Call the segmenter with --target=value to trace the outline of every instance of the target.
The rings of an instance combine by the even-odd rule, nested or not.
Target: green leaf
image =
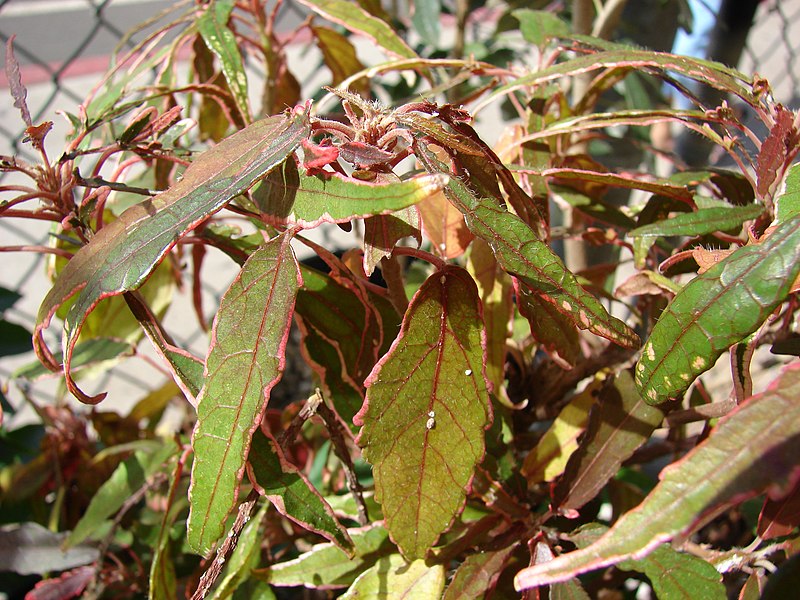
[[[739,207],[733,206],[722,208],[710,208],[700,209],[694,212],[675,215],[666,220],[653,223],[635,229],[629,232],[630,237],[645,236],[666,236],[703,235],[741,227],[744,222],[759,217],[764,211],[764,206],[757,204]]]
[[[105,395],[89,397],[78,389],[71,377],[72,353],[79,333],[87,316],[101,299],[135,289],[142,283],[180,237],[251,186],[273,168],[285,160],[309,133],[308,117],[306,112],[276,116],[256,122],[226,139],[197,158],[185,172],[183,178],[170,189],[125,211],[118,219],[105,226],[69,261],[41,305],[34,334],[34,345],[42,360],[54,369],[60,368],[41,337],[56,309],[75,293],[79,294],[64,321],[64,370],[69,390],[83,401],[97,404]]]
[[[416,31],[425,43],[435,48],[439,46],[440,30],[441,0],[415,0],[414,5],[414,12],[412,18],[412,22]]]
[[[445,570],[443,565],[428,566],[422,559],[407,563],[400,554],[393,554],[381,558],[371,567],[362,573],[342,596],[342,600],[352,600],[368,598],[378,600],[389,600],[397,598],[414,598],[427,599],[439,598],[444,590],[445,580]]]
[[[622,515],[609,531],[589,546],[560,556],[548,563],[524,569],[517,574],[515,581],[518,590],[570,579],[579,574],[616,564],[628,559],[641,559],[649,554],[662,543],[678,536],[686,535],[734,503],[738,503],[767,491],[771,496],[778,497],[786,493],[793,482],[793,474],[800,466],[797,458],[800,454],[800,405],[796,400],[800,391],[800,363],[793,363],[765,393],[752,397],[721,420],[708,437],[683,458],[663,470],[658,484],[638,507]]]
[[[423,556],[462,509],[475,466],[484,455],[484,430],[491,422],[490,404],[483,370],[485,338],[476,284],[465,270],[448,265],[427,279],[412,300],[405,315],[399,336],[366,380],[367,392],[365,405],[353,421],[362,428],[357,441],[364,450],[364,458],[373,464],[377,499],[383,507],[387,528],[406,557]]]
[[[699,598],[710,600],[724,600],[726,596],[725,587],[722,582],[722,576],[713,565],[702,559],[676,550],[667,544],[661,544],[651,554],[639,560],[628,560],[618,563],[618,568],[624,571],[634,571],[645,574],[649,579],[657,598],[661,600],[692,600]],[[580,548],[587,547],[609,529],[595,522],[582,527],[568,537]]]
[[[519,312],[529,323],[531,336],[540,344],[542,348],[561,365],[565,367],[574,366],[581,356],[579,334],[572,319],[567,315],[559,311],[555,306],[526,286],[517,284],[516,288],[517,308]]]
[[[177,447],[166,443],[150,453],[143,450],[135,452],[133,456],[120,463],[106,482],[101,486],[93,497],[85,513],[64,542],[65,547],[72,547],[82,542],[100,527],[105,520],[118,511],[127,500],[145,484],[146,480],[162,467],[167,460],[177,452]]]
[[[389,540],[387,530],[381,525],[373,525],[365,528],[348,530],[355,547],[355,558],[350,558],[340,549],[332,543],[317,544],[309,551],[294,560],[276,564],[267,568],[254,570],[253,576],[279,587],[290,586],[302,586],[318,589],[333,589],[347,587],[363,572],[375,563],[377,559],[392,552],[394,547]]]
[[[580,286],[574,276],[552,250],[537,238],[533,230],[517,216],[507,211],[494,200],[477,197],[458,178],[451,178],[444,192],[450,201],[464,214],[469,228],[477,236],[485,240],[491,246],[500,265],[542,298],[570,317],[576,325],[625,347],[637,347],[640,339],[626,324],[609,314],[598,300]],[[445,167],[429,155],[421,153],[419,157],[428,171],[439,172]]]
[[[570,456],[564,474],[553,492],[553,506],[563,510],[578,509],[595,497],[606,484],[619,470],[622,464],[640,447],[646,443],[655,429],[661,425],[664,415],[662,411],[646,403],[637,392],[631,373],[623,369],[612,381],[606,383],[600,390],[598,404],[593,407],[585,432],[581,439],[578,450]]]
[[[274,178],[265,179],[254,192],[254,200],[266,219],[273,223],[283,225],[300,225],[308,229],[323,223],[344,223],[356,218],[362,218],[374,215],[384,215],[413,205],[442,189],[448,180],[448,176],[419,176],[403,181],[388,183],[371,183],[335,174],[308,175],[303,171],[294,174],[290,168],[285,171],[284,179],[280,183]]]
[[[799,215],[800,213],[800,164],[795,164],[790,168],[785,180],[785,188],[782,194],[776,200],[776,221],[779,223],[787,221]]]
[[[31,351],[33,349],[31,341],[31,334],[25,327],[5,320],[0,317],[0,357],[21,354]]]
[[[177,592],[175,566],[171,550],[172,540],[170,536],[173,526],[178,516],[188,505],[188,499],[183,495],[179,495],[178,491],[186,486],[182,477],[184,466],[183,461],[179,458],[172,473],[170,488],[167,497],[167,506],[162,519],[157,539],[153,545],[153,556],[149,576],[149,582],[148,599],[153,600],[171,600],[177,598]]]
[[[519,9],[512,11],[512,15],[518,19],[520,23],[520,30],[525,40],[537,46],[543,45],[549,38],[566,36],[570,34],[570,29],[569,25],[552,12],[527,9]]]
[[[373,16],[362,8],[356,3],[349,0],[298,0],[303,4],[330,21],[342,26],[354,33],[363,35],[374,42],[377,46],[395,57],[413,59],[418,58],[416,53],[409,47],[387,23]]]
[[[503,549],[495,551],[483,551],[469,555],[457,569],[441,600],[457,600],[463,598],[482,598],[493,589],[498,578],[508,562],[518,544],[513,544]]]
[[[234,0],[213,0],[207,7],[196,21],[197,28],[209,50],[217,56],[221,64],[222,71],[239,109],[246,122],[250,120],[247,79],[241,55],[234,34],[227,26],[232,11],[235,4]]]
[[[248,473],[255,488],[271,502],[279,512],[307,530],[315,532],[330,541],[349,554],[353,554],[353,543],[344,527],[338,522],[331,508],[309,481],[306,476],[288,461],[273,438],[259,429],[254,433],[248,459]]]
[[[676,397],[686,390],[696,377],[713,366],[717,358],[732,345],[739,342],[756,330],[789,293],[800,271],[800,218],[795,218],[780,225],[760,243],[741,247],[685,286],[676,296],[658,320],[644,348],[636,369],[636,384],[646,401],[654,405]]]
[[[188,543],[193,550],[205,555],[224,532],[225,520],[235,504],[252,434],[260,422],[272,388],[279,380],[285,364],[285,347],[289,331],[296,292],[301,282],[298,265],[290,246],[291,234],[285,233],[269,241],[250,256],[223,297],[212,330],[212,340],[206,361],[206,380],[198,398],[198,418],[192,441],[195,457],[193,465],[188,526]]]

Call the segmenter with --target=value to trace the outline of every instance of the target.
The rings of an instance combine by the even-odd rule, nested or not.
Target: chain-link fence
[[[16,35],[14,46],[28,92],[29,107],[34,122],[56,119],[57,126],[50,138],[55,141],[66,133],[66,123],[60,123],[53,113],[61,107],[73,112],[107,66],[110,54],[119,43],[130,26],[162,11],[177,9],[190,10],[194,0],[175,2],[158,0],[0,0],[0,40],[4,45],[12,35]],[[796,106],[800,101],[800,61],[800,0],[767,0],[760,3],[739,67],[746,73],[758,73],[772,82],[777,101]],[[36,252],[0,255],[0,285],[23,293],[23,299],[4,314],[10,320],[32,328],[38,301],[44,296],[48,284],[44,275],[46,258]],[[0,76],[0,94],[6,94],[6,100],[0,102],[0,154],[25,156],[30,150],[19,143],[24,133],[24,127],[6,89],[8,85],[3,72]],[[114,373],[115,395],[140,397],[142,380],[164,379],[147,360],[139,360]],[[50,230],[46,224],[36,227],[27,222],[17,223],[0,219],[0,245],[34,246],[47,239]],[[290,31],[303,19],[303,10],[290,0],[285,0],[279,14],[278,30]],[[215,303],[229,280],[218,276],[215,283],[205,290],[208,305]],[[179,343],[191,347],[194,343],[199,348],[205,344],[205,335],[194,325]],[[6,359],[0,365],[0,381],[5,381],[20,362]],[[33,392],[45,399],[53,391],[38,387]],[[187,305],[176,310],[191,314],[190,302],[185,298]],[[313,76],[313,61],[304,61],[309,70],[307,77]],[[96,382],[98,388],[107,387],[108,380]],[[218,268],[212,263],[207,269]]]

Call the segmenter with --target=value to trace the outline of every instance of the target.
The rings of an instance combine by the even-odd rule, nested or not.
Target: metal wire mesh
[[[23,72],[24,82],[29,90],[29,106],[34,123],[53,118],[57,108],[75,109],[107,65],[109,54],[130,26],[175,4],[161,0],[0,0],[0,40],[5,44],[12,34],[17,35],[14,47]],[[789,105],[797,105],[800,100],[800,63],[798,59],[800,40],[800,0],[766,0],[759,8],[740,67],[746,73],[757,72],[772,82],[777,100]],[[13,257],[13,269],[6,254],[0,264],[0,285],[23,293],[23,300],[5,313],[6,318],[31,328],[35,320],[36,304],[43,296],[48,284],[44,275],[46,258],[37,253],[19,253]],[[15,154],[35,160],[28,147],[20,144],[24,131],[24,126],[8,95],[0,104],[0,154]],[[37,245],[47,239],[49,227],[5,221],[0,219],[0,239],[2,244]],[[141,382],[164,379],[147,361],[134,361],[133,365],[113,373],[116,386],[123,385],[121,395],[130,394],[140,395]],[[277,28],[291,29],[299,20],[302,12],[294,2],[285,1]],[[204,289],[209,306],[216,302],[230,279],[222,275]],[[189,347],[205,344],[205,334],[195,326],[177,338],[180,343]],[[0,367],[0,380],[6,380],[18,363],[32,360],[29,355],[19,360],[4,359]],[[33,394],[45,399],[53,392],[46,387],[34,389]],[[107,375],[94,386],[99,389],[109,386]],[[0,74],[0,94],[7,94],[4,76]],[[308,63],[306,77],[312,77],[313,61]]]

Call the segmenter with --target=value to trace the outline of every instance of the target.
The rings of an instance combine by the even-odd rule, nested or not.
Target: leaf
[[[764,211],[764,206],[757,204],[739,207],[733,206],[722,208],[710,208],[700,209],[694,212],[675,215],[666,220],[653,223],[634,229],[628,233],[631,237],[644,236],[667,236],[702,235],[739,228],[746,221],[758,218]]]
[[[250,120],[247,79],[241,55],[233,32],[226,26],[234,6],[234,0],[215,0],[209,4],[196,21],[198,30],[209,50],[216,55],[220,62],[222,71],[239,109],[246,122]]]
[[[488,592],[494,589],[498,578],[508,562],[517,544],[513,544],[505,548],[495,551],[483,551],[469,555],[457,569],[441,600],[457,600],[461,598],[484,598]]]
[[[766,498],[759,516],[757,530],[758,536],[763,540],[767,540],[788,535],[800,524],[800,483],[799,481],[787,495],[779,499]]]
[[[198,418],[192,438],[194,453],[188,524],[188,541],[192,550],[205,555],[224,532],[225,520],[235,504],[252,434],[260,422],[272,388],[279,380],[285,365],[285,346],[288,337],[296,292],[301,282],[298,265],[290,246],[291,233],[286,233],[272,239],[252,254],[222,298],[212,331],[212,339],[206,361],[205,382],[198,398]]]
[[[353,422],[363,427],[356,442],[363,448],[364,458],[374,466],[376,497],[383,507],[387,529],[406,557],[423,556],[462,509],[475,466],[484,455],[484,430],[491,422],[491,411],[483,369],[485,358],[485,337],[475,282],[464,269],[446,266],[427,279],[412,300],[405,315],[399,336],[366,380],[367,392],[365,404]]]
[[[570,34],[570,29],[569,25],[552,12],[527,9],[520,9],[512,11],[512,15],[517,18],[520,23],[520,30],[524,39],[528,42],[537,46],[543,45],[549,38],[566,36]]]
[[[415,30],[426,44],[438,49],[440,34],[441,0],[415,0],[412,21]]]
[[[785,188],[782,194],[776,200],[776,224],[792,219],[800,214],[800,164],[795,164],[790,168],[785,181]]]
[[[172,473],[170,488],[166,500],[166,505],[158,532],[158,536],[153,546],[153,555],[150,568],[148,596],[149,600],[171,600],[177,598],[176,574],[171,546],[172,540],[170,536],[173,526],[180,512],[184,510],[188,504],[188,498],[178,495],[178,490],[183,488],[184,455],[178,460]]]
[[[379,600],[388,600],[396,598],[439,598],[444,590],[445,578],[445,568],[441,565],[429,566],[421,559],[408,563],[398,554],[393,554],[381,558],[371,567],[361,574],[341,597],[342,600],[370,599]]]
[[[522,468],[522,474],[531,486],[541,482],[553,481],[557,477],[562,474],[572,453],[578,449],[578,439],[585,429],[589,418],[589,412],[596,399],[600,382],[592,382],[581,392],[575,395],[561,410],[559,414],[533,449],[525,458]]]
[[[725,600],[726,594],[721,575],[713,565],[698,557],[679,552],[667,544],[661,544],[652,553],[640,560],[626,560],[617,565],[622,571],[635,571],[645,574],[649,579],[657,598],[664,600],[693,600],[697,598],[712,600]],[[580,528],[577,532],[570,535],[569,539],[581,549],[597,539],[609,529],[594,522]]]
[[[43,338],[43,333],[57,308],[73,295],[79,293],[65,320],[63,337],[65,378],[70,391],[84,402],[98,403],[105,395],[90,397],[79,390],[71,378],[72,354],[76,340],[86,317],[101,299],[135,289],[142,283],[180,237],[248,188],[286,158],[309,133],[308,117],[306,111],[289,116],[275,116],[256,122],[226,139],[200,156],[185,172],[182,180],[168,190],[125,211],[120,217],[97,232],[91,242],[78,251],[61,273],[40,307],[34,337],[34,346],[41,359],[56,370],[58,366]]]
[[[688,57],[636,49],[614,45],[607,50],[599,50],[590,46],[606,43],[582,35],[579,39],[579,44],[586,53],[518,78],[498,88],[472,109],[477,113],[486,105],[517,90],[535,88],[566,76],[573,76],[602,69],[656,69],[671,74],[681,75],[739,96],[749,104],[758,104],[751,89],[749,77],[720,63]]]
[[[757,181],[756,190],[759,198],[766,198],[777,177],[785,166],[791,149],[796,146],[798,133],[794,121],[794,113],[778,104],[775,108],[775,115],[774,122],[767,137],[762,144],[757,158],[756,173]]]
[[[459,179],[451,178],[444,192],[449,199],[465,216],[468,227],[491,246],[500,265],[561,312],[568,315],[578,327],[585,329],[625,347],[637,347],[640,339],[626,324],[609,314],[596,298],[581,287],[573,275],[547,245],[538,239],[532,229],[517,216],[507,211],[493,200],[476,197]],[[421,152],[420,157],[427,170],[436,172],[445,168],[434,158]]]
[[[553,305],[529,288],[517,280],[515,287],[518,313],[528,321],[531,335],[552,358],[563,368],[570,368],[575,365],[581,356],[581,351],[578,331],[571,317],[561,312]]]
[[[665,541],[687,534],[733,504],[767,491],[774,498],[786,492],[795,481],[800,449],[800,405],[796,401],[800,388],[800,363],[794,363],[762,394],[754,396],[723,418],[707,438],[684,457],[663,470],[658,484],[638,507],[621,516],[610,530],[589,546],[560,556],[546,564],[524,569],[517,574],[515,581],[518,590],[570,579],[579,574],[616,564],[628,559],[642,559]]]
[[[341,26],[354,33],[363,35],[374,42],[377,46],[395,57],[413,59],[418,58],[416,53],[407,45],[387,23],[371,15],[356,3],[348,0],[298,0],[304,5],[328,20]]]
[[[93,563],[100,557],[99,551],[94,546],[80,545],[64,550],[61,545],[66,537],[66,533],[54,533],[35,522],[25,522],[17,524],[0,526],[0,571],[11,571],[21,575],[44,575],[49,572],[60,571]]]
[[[0,357],[22,354],[32,350],[31,335],[29,331],[24,327],[15,323],[10,322],[0,318]]]
[[[636,368],[636,384],[645,400],[652,405],[680,396],[698,375],[709,369],[723,352],[755,331],[788,294],[800,271],[800,219],[794,219],[778,226],[763,242],[742,247],[690,282],[680,291],[661,315],[645,345]]]
[[[56,577],[42,580],[36,583],[33,590],[29,591],[25,596],[25,600],[63,600],[80,597],[86,587],[95,576],[95,570],[94,566],[83,566],[63,573]]]
[[[570,457],[561,480],[557,484],[553,493],[553,506],[562,510],[578,509],[595,497],[611,478],[615,476],[624,462],[640,447],[648,441],[653,431],[662,424],[664,413],[658,408],[648,405],[637,392],[631,373],[623,369],[611,381],[602,386],[599,395],[599,403],[592,408],[586,429],[578,448]]]
[[[319,534],[349,554],[353,555],[354,545],[345,528],[338,522],[331,508],[309,481],[307,477],[287,460],[274,438],[260,428],[254,433],[248,459],[248,475],[255,488],[271,502],[279,512],[307,530]]]
[[[166,444],[150,451],[140,450],[119,464],[109,478],[96,492],[84,514],[64,542],[64,548],[74,547],[85,540],[100,527],[103,522],[118,511],[126,501],[146,483],[147,479],[163,467],[167,460],[175,454],[177,449],[174,445]]]
[[[448,176],[419,176],[403,181],[398,181],[386,184],[366,182],[336,174],[308,175],[302,170],[295,175],[287,171],[283,180],[279,182],[272,178],[263,181],[254,193],[254,199],[266,219],[271,223],[283,225],[300,225],[306,228],[315,227],[322,223],[344,223],[356,218],[387,214],[413,205],[442,189],[448,180]]]
[[[462,213],[446,200],[443,192],[438,192],[421,201],[417,206],[421,217],[423,230],[430,241],[436,253],[444,258],[449,259],[455,258],[464,254],[474,237],[467,227]]]
[[[348,530],[355,547],[355,558],[350,558],[340,549],[331,543],[319,544],[297,558],[283,563],[278,563],[267,568],[254,570],[252,575],[277,587],[292,586],[302,586],[321,590],[347,587],[355,580],[357,576],[375,563],[377,559],[392,552],[394,548],[389,540],[387,530],[381,525],[372,525],[365,528]]]
[[[6,76],[12,96],[14,99],[14,107],[19,109],[22,119],[26,126],[31,127],[33,124],[26,100],[27,94],[27,90],[22,82],[18,62],[13,47],[16,35],[12,34],[7,40],[6,45],[6,51],[5,66]]]
[[[335,87],[352,75],[363,70],[364,66],[358,58],[354,47],[346,36],[330,28],[312,25],[311,30],[316,39],[325,63],[331,71],[331,87]],[[369,85],[367,79],[360,79],[347,88],[351,91],[365,97],[369,96]]]
[[[390,257],[398,241],[404,238],[415,238],[419,244],[421,240],[419,214],[414,206],[388,215],[380,215],[364,219],[364,255],[362,264],[366,274],[371,275],[382,259]]]

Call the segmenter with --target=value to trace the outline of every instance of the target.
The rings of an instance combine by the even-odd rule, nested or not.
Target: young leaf
[[[599,403],[592,409],[585,434],[581,439],[578,450],[570,456],[563,477],[557,484],[553,493],[553,505],[561,510],[578,509],[592,499],[619,470],[623,462],[629,458],[635,450],[647,442],[654,430],[662,423],[664,412],[646,403],[637,392],[632,376],[629,371],[622,370],[616,377],[601,388],[599,395]]]
[[[18,62],[13,48],[13,44],[16,36],[12,34],[7,40],[6,45],[6,52],[5,65],[6,75],[11,93],[14,100],[14,106],[19,109],[23,122],[30,128],[33,124],[32,119],[27,104],[27,90],[22,82]]]
[[[303,170],[295,176],[289,174],[280,183],[272,178],[263,181],[254,194],[258,206],[267,220],[280,225],[301,225],[307,229],[323,223],[344,223],[356,218],[387,214],[415,204],[442,189],[448,180],[448,176],[418,176],[407,180],[388,183],[374,183],[361,181],[336,174],[307,175]]]
[[[723,352],[755,331],[767,317],[788,295],[800,271],[800,219],[795,218],[780,225],[760,243],[741,247],[684,287],[661,315],[653,330],[636,367],[636,384],[645,400],[652,405],[677,397],[686,390],[696,377],[713,366],[716,360]]]
[[[362,429],[357,441],[364,449],[364,456],[374,467],[376,498],[383,507],[387,528],[406,557],[423,556],[463,507],[475,466],[484,454],[484,430],[491,421],[490,405],[484,376],[485,340],[476,285],[467,272],[449,265],[428,278],[411,301],[397,339],[366,380],[367,394],[365,405],[354,420]]]
[[[135,289],[142,283],[181,236],[247,189],[287,157],[309,133],[308,114],[304,111],[264,119],[231,136],[200,156],[186,171],[182,179],[167,191],[128,209],[117,219],[104,227],[70,260],[43,301],[38,314],[33,343],[41,360],[54,369],[60,368],[43,339],[43,334],[57,308],[75,294],[79,294],[65,318],[63,340],[65,378],[70,391],[84,402],[95,403],[101,401],[105,394],[91,397],[80,391],[71,376],[72,355],[78,335],[87,316],[101,299]]]
[[[344,27],[353,33],[364,35],[371,40],[380,48],[397,58],[416,59],[417,55],[387,23],[365,11],[358,3],[347,0],[298,0],[303,4],[326,19]]]
[[[640,343],[637,335],[623,322],[609,314],[598,300],[580,286],[574,276],[548,246],[537,238],[533,230],[517,216],[507,211],[494,200],[475,196],[469,188],[457,178],[451,178],[444,191],[448,199],[464,214],[469,228],[491,246],[500,265],[561,312],[569,316],[578,327],[585,329],[625,347],[637,347]],[[440,172],[444,169],[443,165],[427,153],[423,152],[418,156],[429,171]]]
[[[424,560],[419,559],[408,564],[400,554],[392,554],[381,558],[371,567],[360,574],[347,591],[341,596],[341,600],[355,600],[365,598],[380,600],[389,600],[393,598],[439,598],[444,590],[445,578],[445,568],[441,565],[427,566]]]
[[[353,555],[353,543],[346,530],[337,520],[331,508],[308,480],[306,476],[288,461],[273,438],[259,428],[253,435],[248,461],[248,475],[255,488],[271,502],[279,512],[304,528],[319,534],[349,554]]]
[[[447,201],[443,193],[439,192],[429,197],[418,204],[423,229],[437,254],[445,258],[451,259],[462,255],[475,237],[467,227],[462,214],[451,203]]]
[[[608,532],[587,547],[560,556],[549,563],[524,569],[517,574],[514,585],[521,589],[567,580],[579,574],[622,562],[627,559],[642,559],[663,542],[687,533],[706,522],[728,506],[767,491],[771,496],[780,497],[794,481],[800,453],[800,405],[796,401],[800,388],[800,364],[794,363],[781,376],[765,393],[752,397],[720,421],[709,437],[685,456],[662,471],[659,483],[638,507],[624,514]]]
[[[335,589],[349,586],[358,575],[374,564],[377,559],[394,551],[394,547],[389,540],[387,530],[381,525],[373,525],[365,528],[348,530],[355,547],[355,558],[350,558],[340,549],[332,543],[318,544],[298,558],[263,569],[253,570],[253,576],[267,582],[276,587],[293,586],[302,586],[318,589]]]
[[[188,542],[194,551],[205,555],[224,532],[225,520],[235,504],[252,434],[260,422],[272,388],[280,378],[285,364],[285,345],[288,337],[296,292],[301,282],[298,265],[290,246],[290,234],[286,233],[271,240],[251,255],[223,297],[212,330],[212,339],[206,362],[205,382],[198,398],[198,418],[192,441],[194,455],[188,524]]]
[[[231,0],[216,0],[208,5],[196,22],[198,30],[209,50],[217,56],[221,64],[222,71],[239,109],[246,123],[250,121],[250,114],[247,85],[247,78],[236,38],[231,30],[227,26],[235,2]]]

